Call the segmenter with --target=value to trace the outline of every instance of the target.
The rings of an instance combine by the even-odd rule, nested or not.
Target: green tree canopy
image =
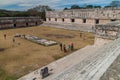
[[[120,1],[116,0],[114,1],[112,1],[109,5],[109,6],[114,7],[120,7]]]
[[[80,9],[80,6],[75,4],[76,5],[72,5],[70,9]]]

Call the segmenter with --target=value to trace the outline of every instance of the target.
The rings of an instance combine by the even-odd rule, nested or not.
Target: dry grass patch
[[[27,28],[13,29],[5,30],[1,30],[0,33],[0,68],[6,72],[7,74],[12,75],[13,75],[18,78],[34,70],[43,66],[44,65],[49,64],[49,63],[54,61],[72,52],[65,53],[61,51],[59,45],[55,45],[53,46],[47,47],[33,43],[29,41],[19,38],[17,38],[15,43],[12,42],[12,40],[13,36],[17,33],[22,34],[27,34],[35,36],[42,38],[44,38],[54,40],[62,43],[67,45],[73,42],[75,46],[75,49],[79,49],[85,47],[86,45],[90,45],[94,43],[94,37],[92,33],[82,32],[84,36],[84,40],[83,38],[80,38],[80,32],[78,31],[74,31],[70,30],[60,29],[48,27],[31,27]],[[5,34],[7,35],[7,39],[5,40],[3,36]]]

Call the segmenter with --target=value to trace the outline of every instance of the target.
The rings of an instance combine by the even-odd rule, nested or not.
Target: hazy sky
[[[114,0],[0,0],[0,9],[15,10],[26,10],[35,6],[40,5],[47,5],[55,9],[62,9],[66,7],[69,7],[74,4],[82,5],[87,4],[99,5],[103,6],[108,4],[112,1]]]

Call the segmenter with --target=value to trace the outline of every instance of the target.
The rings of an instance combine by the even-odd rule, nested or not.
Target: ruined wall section
[[[120,8],[103,8],[99,9],[75,9],[71,10],[55,11],[47,11],[46,14],[46,21],[50,21],[57,22],[55,21],[60,22],[66,22],[71,23],[71,22],[83,24],[85,23],[86,24],[96,24],[107,23],[113,21],[120,20]],[[64,20],[67,19],[66,21]]]
[[[1,17],[0,20],[0,29],[14,28],[21,27],[25,27],[38,25],[42,24],[42,22],[41,18],[37,17]]]
[[[120,21],[116,21],[111,23],[105,24],[95,25],[95,30],[94,28],[95,34],[95,45],[98,45],[101,44],[99,45],[104,44],[106,43],[114,40],[120,37]]]

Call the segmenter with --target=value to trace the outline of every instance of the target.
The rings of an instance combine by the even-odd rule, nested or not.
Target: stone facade
[[[0,29],[12,28],[21,27],[25,27],[32,26],[39,25],[43,22],[42,21],[39,17],[1,17],[0,20]]]
[[[46,21],[53,22],[71,23],[86,24],[90,24],[94,25],[96,24],[107,23],[113,21],[120,20],[120,8],[103,8],[99,9],[95,8],[97,9],[75,9],[71,10],[55,11],[46,11]]]
[[[101,24],[95,25],[94,32],[95,30],[95,37],[96,35],[95,40],[95,45],[99,45],[107,43],[116,39],[120,37],[120,21],[116,21],[109,23],[105,24]]]

